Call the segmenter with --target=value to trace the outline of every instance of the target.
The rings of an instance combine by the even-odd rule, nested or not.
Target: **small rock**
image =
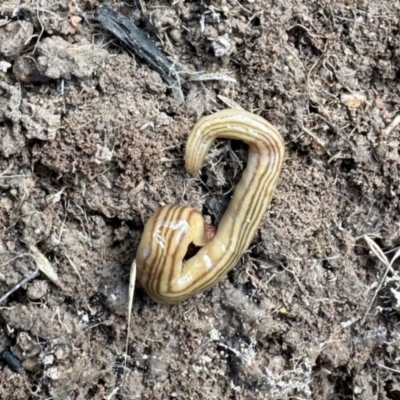
[[[8,69],[13,65],[5,61],[0,61],[0,71],[4,72],[5,73],[6,73]]]
[[[61,378],[62,374],[62,371],[57,367],[51,367],[46,370],[46,376],[53,380],[57,380]]]
[[[65,359],[69,356],[70,352],[70,350],[68,346],[64,343],[60,343],[54,346],[54,353],[55,357],[59,360],[63,360]]]
[[[221,57],[227,55],[229,56],[233,51],[234,49],[234,43],[229,39],[228,35],[222,35],[212,41],[211,45],[214,51],[216,57]]]
[[[13,72],[17,80],[24,83],[38,83],[45,82],[49,80],[40,70],[37,61],[33,57],[27,56],[23,56],[16,59],[13,66]]]
[[[34,373],[37,372],[41,369],[42,365],[42,364],[37,358],[33,359],[34,358],[30,358],[28,359],[27,359],[22,362],[22,366],[26,371]]]

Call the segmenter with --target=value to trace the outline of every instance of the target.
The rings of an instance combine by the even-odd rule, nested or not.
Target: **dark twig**
[[[159,73],[164,81],[171,87],[180,85],[181,80],[174,68],[173,64],[163,52],[148,38],[146,34],[135,25],[132,20],[111,9],[111,8],[105,5],[100,7],[99,20],[103,28],[107,30],[114,35],[138,56],[148,64],[153,69]]]
[[[8,350],[4,350],[0,353],[0,357],[11,369],[11,370],[17,373],[18,373],[21,367],[21,361],[16,357]]]

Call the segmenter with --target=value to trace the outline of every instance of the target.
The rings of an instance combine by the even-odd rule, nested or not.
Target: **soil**
[[[392,400],[400,398],[400,258],[387,265],[400,247],[400,154],[399,150],[400,74],[400,1],[248,0],[103,2],[132,20],[170,57],[182,77],[182,87],[170,88],[157,73],[101,27],[96,18],[100,5],[94,0],[2,0],[0,7],[0,297],[36,269],[32,248],[45,257],[60,280],[56,285],[43,272],[0,304],[0,399],[323,399]],[[135,293],[128,351],[125,355],[129,273],[145,222],[164,203],[194,205],[217,224],[246,163],[247,149],[242,143],[222,141],[214,144],[200,174],[194,177],[184,171],[184,149],[188,131],[200,117],[225,108],[224,97],[265,118],[279,129],[287,146],[283,171],[272,203],[250,249],[223,281],[211,290],[176,306],[156,305],[139,286]]]

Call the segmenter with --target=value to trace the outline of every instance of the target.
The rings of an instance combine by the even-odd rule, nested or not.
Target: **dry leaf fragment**
[[[345,94],[341,95],[341,102],[347,106],[349,108],[357,109],[358,108],[365,103],[366,103],[366,96],[362,94],[358,93],[359,94],[356,93],[352,94]]]
[[[37,247],[33,245],[29,245],[29,249],[35,261],[37,268],[47,276],[53,283],[59,287],[59,288],[64,289],[62,284],[58,277],[57,273],[56,273],[48,259],[43,255]]]
[[[69,20],[71,25],[75,28],[77,27],[82,20],[82,18],[78,16],[74,15],[70,16]]]

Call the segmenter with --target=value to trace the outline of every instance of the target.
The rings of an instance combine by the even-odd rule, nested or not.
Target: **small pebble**
[[[17,59],[14,63],[13,68],[13,72],[17,80],[24,83],[41,83],[45,82],[49,80],[46,76],[41,73],[38,67],[37,61],[33,57],[27,56],[22,56]]]

